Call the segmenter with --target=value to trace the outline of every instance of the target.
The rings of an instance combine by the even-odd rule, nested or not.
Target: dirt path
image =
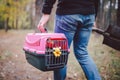
[[[14,31],[16,30],[11,30],[7,33],[6,33],[2,30],[0,30],[0,80],[53,80],[53,77],[52,72],[43,72],[35,68],[28,64],[25,58],[24,51],[22,49],[24,41],[25,35],[30,32],[35,32],[31,30],[22,30]],[[98,41],[103,39],[101,39],[101,38],[97,40],[92,38],[90,42],[89,50],[94,54],[91,54],[98,66],[102,76],[103,76],[105,80],[109,80],[111,80],[109,78],[110,74],[108,76],[107,70],[109,69],[104,69],[110,66],[106,66],[106,63],[110,63],[111,59],[110,55],[108,55],[108,54],[111,50],[111,53],[116,53],[116,51],[112,50],[109,48],[105,46],[101,45],[102,44]],[[68,63],[68,75],[67,80],[86,80],[84,75],[82,71],[77,62],[73,56],[73,54],[71,54],[70,59]],[[117,58],[120,57],[118,53],[120,52],[117,52]],[[104,59],[108,59],[105,62],[104,61],[103,63]],[[96,36],[97,35],[92,35],[92,37]],[[116,79],[115,80],[116,80],[120,78],[120,77]],[[94,45],[93,43],[92,41],[94,41]],[[120,66],[117,67],[120,68]],[[118,69],[116,70],[120,70],[120,69]],[[114,80],[115,79],[111,79],[112,80]],[[99,43],[100,45],[97,44]],[[103,47],[98,47],[101,46]],[[107,51],[105,50],[108,49]],[[106,54],[104,54],[105,52]],[[99,54],[96,54],[97,53]]]

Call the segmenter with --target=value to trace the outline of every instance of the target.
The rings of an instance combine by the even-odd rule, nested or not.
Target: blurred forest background
[[[0,29],[5,29],[6,33],[8,29],[36,29],[37,24],[40,19],[42,14],[41,10],[42,8],[43,0],[0,0]],[[108,26],[111,22],[112,25],[117,23],[116,19],[117,20],[116,14],[118,3],[117,5],[118,1],[119,0],[100,0],[100,3],[98,15],[96,20],[97,26],[98,27],[103,30],[105,31],[108,27]],[[51,18],[46,26],[48,26],[49,29],[53,30],[53,28],[55,12],[56,7],[54,7],[51,15]],[[118,16],[120,15],[119,13]],[[54,6],[56,6],[55,4]]]
[[[0,0],[0,29],[5,29],[6,33],[9,29],[17,29],[15,30],[20,29],[35,29],[42,14],[41,10],[43,2],[43,0]],[[52,29],[53,24],[54,15],[52,14],[50,15],[53,15],[52,17],[52,21],[49,21],[48,25],[50,22],[52,25],[49,25],[49,29],[51,27]],[[53,12],[55,12],[54,10]]]
[[[37,25],[41,17],[42,13],[41,14],[42,5],[44,0],[0,0],[0,80],[53,80],[53,76],[51,71],[49,72],[42,72],[28,64],[25,58],[24,51],[22,50],[23,48],[24,40],[27,33],[29,33],[37,31]],[[88,49],[95,62],[97,65],[102,78],[102,80],[120,80],[120,51],[118,51],[114,49],[102,44],[103,38],[103,36],[95,32],[93,32],[91,36],[90,41],[88,47]],[[106,26],[110,23],[112,23],[114,24],[116,20],[116,9],[115,11],[117,1],[119,0],[101,0],[101,3],[98,15],[96,21],[97,19],[97,23],[96,27],[98,27],[101,29],[106,30],[108,26]],[[68,67],[68,72],[67,79],[65,80],[86,80],[85,76],[82,70],[76,60],[73,54],[72,45],[71,48],[71,52],[69,56]],[[55,6],[51,15],[51,18],[47,25],[46,25],[49,31],[52,32],[53,32],[54,19],[55,13],[55,9],[56,7]],[[111,13],[112,17],[109,16],[110,12],[108,11],[114,11]],[[110,4],[110,1],[112,1],[112,3],[116,5],[114,5]],[[109,6],[113,6],[112,7],[110,10]]]

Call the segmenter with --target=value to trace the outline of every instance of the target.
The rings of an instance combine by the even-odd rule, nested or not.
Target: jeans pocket
[[[75,18],[73,18],[69,15],[57,15],[56,18],[56,22],[55,26],[58,27],[60,28],[58,29],[61,29],[65,31],[71,31],[69,32],[74,31],[76,30],[76,25],[77,27],[76,22],[74,19]]]

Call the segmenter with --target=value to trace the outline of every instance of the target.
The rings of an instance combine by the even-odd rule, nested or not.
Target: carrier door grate
[[[66,65],[68,57],[68,50],[67,46],[68,48],[67,44],[67,40],[65,39],[49,39],[47,40],[46,51],[46,57],[45,61],[46,59],[46,64],[47,68],[53,68],[64,67],[62,66]],[[57,48],[59,48],[60,52],[59,50],[60,53],[59,56],[56,56],[53,52],[56,50],[53,50]]]

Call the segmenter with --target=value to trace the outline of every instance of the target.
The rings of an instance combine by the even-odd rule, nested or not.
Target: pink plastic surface
[[[45,54],[46,42],[47,39],[50,38],[65,38],[66,39],[65,35],[61,33],[28,33],[25,39],[25,41],[23,49],[27,51],[34,52],[36,52],[38,54]],[[69,52],[69,49],[68,50]]]

